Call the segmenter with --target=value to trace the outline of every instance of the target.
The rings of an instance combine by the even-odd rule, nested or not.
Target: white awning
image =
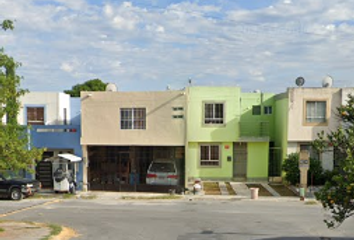
[[[68,153],[64,153],[62,154],[58,154],[58,156],[65,159],[70,161],[71,162],[78,162],[82,160],[82,158],[78,156]]]

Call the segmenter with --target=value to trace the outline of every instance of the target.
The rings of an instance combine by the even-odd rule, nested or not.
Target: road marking
[[[36,208],[40,206],[44,206],[57,203],[62,202],[62,200],[56,199],[55,200],[42,203],[34,205],[20,209],[15,210],[2,214],[0,214],[0,218],[5,217],[16,214],[17,213],[23,212],[29,210]]]

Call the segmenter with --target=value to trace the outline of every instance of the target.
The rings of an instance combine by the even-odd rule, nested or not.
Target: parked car
[[[156,160],[151,162],[147,171],[146,183],[152,185],[178,185],[179,176],[178,173],[176,165],[174,161],[160,160]]]
[[[13,200],[20,200],[24,197],[27,197],[33,195],[34,193],[39,191],[41,187],[41,183],[37,180],[16,177],[12,175],[6,175],[6,176],[0,173],[0,195],[3,197],[9,198]]]

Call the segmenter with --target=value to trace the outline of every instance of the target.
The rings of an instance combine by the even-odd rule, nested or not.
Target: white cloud
[[[77,1],[59,0],[55,4],[45,1],[38,5],[36,1],[20,0],[12,1],[0,0],[0,16],[17,20],[15,32],[0,33],[0,46],[4,46],[7,52],[24,64],[18,71],[25,77],[24,86],[32,90],[54,90],[59,91],[70,88],[74,84],[98,77],[105,81],[116,82],[121,90],[149,90],[164,89],[167,84],[183,87],[191,76],[197,84],[233,84],[237,81],[244,90],[263,88],[262,91],[284,91],[297,75],[306,75],[308,87],[317,84],[327,72],[331,72],[334,78],[339,75],[344,84],[349,85],[352,81],[350,73],[354,61],[352,40],[354,36],[354,2],[336,0],[330,1],[316,0],[308,1],[302,0],[292,1],[288,0],[274,1],[271,7],[248,9],[232,6],[227,8],[217,2],[202,1],[173,3],[165,7],[151,6],[147,2],[118,2],[109,0],[97,5],[81,0]]]

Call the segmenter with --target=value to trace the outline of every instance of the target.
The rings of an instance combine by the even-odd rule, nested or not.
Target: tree
[[[8,169],[14,171],[22,170],[23,169],[31,171],[34,159],[39,159],[44,151],[36,148],[31,148],[29,144],[30,143],[26,127],[19,125],[17,121],[17,116],[20,109],[20,105],[19,98],[27,92],[26,90],[20,88],[20,77],[16,75],[16,69],[21,65],[13,59],[14,58],[7,56],[2,48],[0,51],[0,126],[0,169]],[[8,29],[13,29],[12,21],[8,20],[4,20],[1,24],[1,26],[5,31]],[[5,123],[2,122],[5,118]]]
[[[339,162],[338,173],[333,176],[324,186],[320,191],[316,193],[316,197],[322,204],[325,209],[329,211],[330,215],[330,218],[324,220],[329,228],[336,228],[348,218],[354,215],[354,96],[349,94],[347,104],[337,108],[337,115],[341,121],[342,125],[337,130],[325,135],[323,132],[318,135],[318,139],[314,141],[313,145],[319,152],[323,152],[327,148],[333,148],[336,162]]]
[[[107,83],[102,82],[100,79],[94,79],[86,81],[82,84],[78,84],[74,86],[73,86],[71,90],[65,90],[64,93],[68,94],[72,97],[80,97],[80,92],[83,91],[105,91],[105,90]]]

